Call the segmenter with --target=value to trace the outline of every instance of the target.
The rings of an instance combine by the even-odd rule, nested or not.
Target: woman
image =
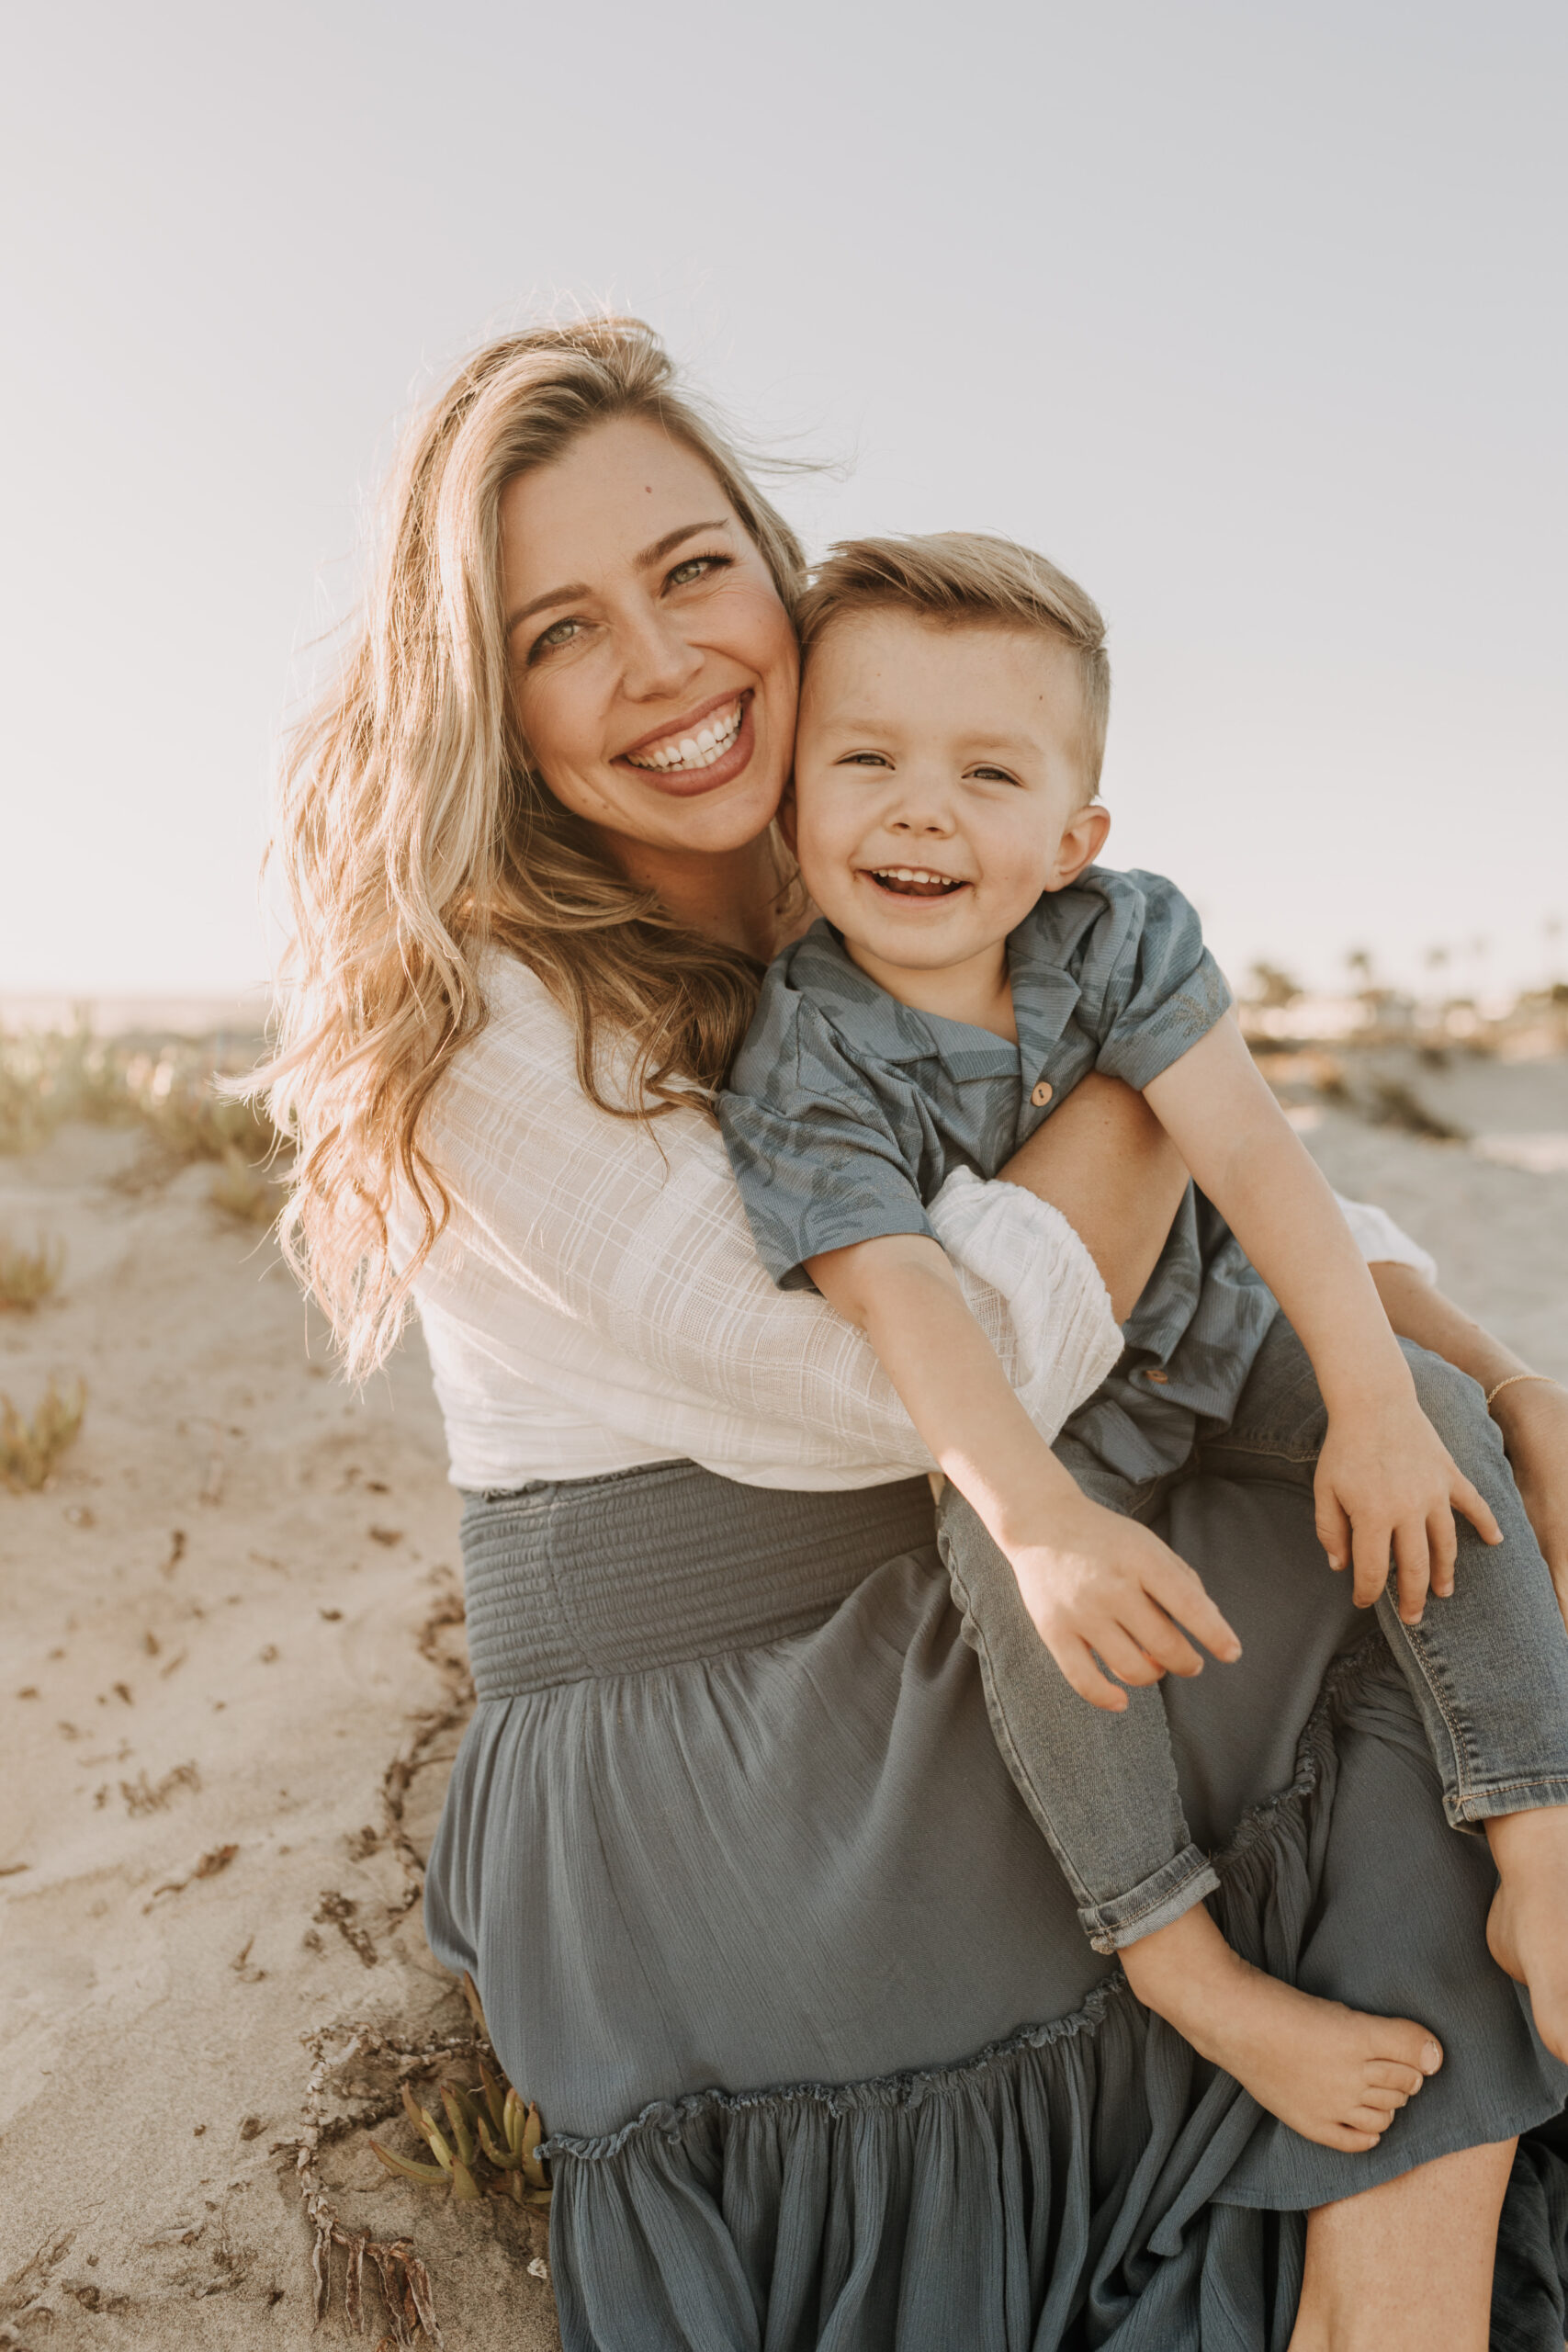
[[[475,1970],[502,2063],[543,2106],[556,2169],[554,2271],[568,2347],[1159,2347],[1484,2345],[1492,2253],[1517,2138],[1557,2114],[1565,2087],[1483,1945],[1491,1872],[1478,1843],[1445,1830],[1419,1728],[1317,1552],[1302,1498],[1196,1477],[1175,1495],[1166,1532],[1243,1633],[1247,1659],[1171,1694],[1193,1834],[1218,1849],[1231,1941],[1314,1990],[1417,2018],[1445,2046],[1444,2066],[1366,2156],[1308,2146],[1201,2066],[1098,1959],[998,1757],[933,1547],[924,1454],[865,1348],[812,1295],[774,1294],[756,1266],[702,1091],[717,1081],[748,1019],[761,965],[801,919],[772,824],[791,759],[798,548],[636,322],[604,322],[513,338],[480,353],[414,432],[395,492],[387,566],[351,669],[296,745],[285,831],[302,965],[274,1102],[300,1131],[295,1243],[357,1370],[376,1363],[417,1298],[465,1508],[469,1638],[480,1697],[432,1860],[426,1924],[440,1958]],[[1078,1401],[1094,1339],[1132,1303],[1158,1250],[1181,1178],[1134,1097],[1086,1085],[1009,1170],[1061,1212],[1052,1264],[1059,1409]],[[1568,1521],[1549,1468],[1568,1434],[1568,1400],[1516,1376],[1496,1417],[1566,1575]],[[1381,1274],[1398,1322],[1492,1385],[1526,1371],[1432,1293],[1393,1236]],[[1537,2151],[1517,2167],[1506,2286],[1518,2310],[1554,2292],[1553,2159]],[[973,1278],[970,1297],[1007,1356],[1006,1318]]]

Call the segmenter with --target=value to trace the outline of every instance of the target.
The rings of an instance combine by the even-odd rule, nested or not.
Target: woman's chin
[[[660,833],[668,845],[688,849],[696,855],[720,855],[739,851],[764,835],[775,818],[782,796],[782,787],[747,775],[705,797],[663,808]]]
[[[627,831],[664,849],[680,848],[700,855],[717,855],[736,852],[764,834],[775,818],[783,796],[784,777],[770,774],[770,763],[753,754],[751,761],[728,780],[702,790],[675,793],[657,787],[637,793],[636,808],[626,808]]]

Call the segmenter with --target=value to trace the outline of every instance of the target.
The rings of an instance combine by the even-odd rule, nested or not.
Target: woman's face
[[[775,813],[791,763],[798,670],[795,637],[766,566],[706,463],[652,423],[624,418],[592,429],[556,461],[512,480],[500,501],[502,582],[513,705],[534,760],[555,797],[592,825],[612,855],[636,865],[637,848],[709,855],[734,851],[764,832]]]

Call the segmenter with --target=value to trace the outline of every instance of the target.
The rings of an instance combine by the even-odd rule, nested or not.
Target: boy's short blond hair
[[[834,544],[795,608],[805,661],[833,624],[857,612],[899,611],[940,626],[989,626],[1032,630],[1071,648],[1077,656],[1084,711],[1084,756],[1089,798],[1097,790],[1103,760],[1109,716],[1111,674],[1103,616],[1086,591],[1043,556],[1010,540],[983,533],[951,532],[903,537],[870,537]]]

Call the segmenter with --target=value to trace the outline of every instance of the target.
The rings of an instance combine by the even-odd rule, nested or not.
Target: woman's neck
[[[696,855],[621,837],[604,838],[604,846],[630,881],[654,890],[671,915],[708,939],[768,962],[780,946],[781,875],[777,850],[771,831],[730,852]]]

